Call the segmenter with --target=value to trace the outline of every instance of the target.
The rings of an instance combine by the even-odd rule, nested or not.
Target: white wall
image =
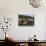
[[[31,37],[35,34],[36,34],[38,39],[40,40],[44,40],[45,38],[44,34],[45,32],[45,27],[44,29],[45,25],[45,20],[44,22],[45,18],[46,12],[45,14],[46,10],[45,8],[32,8],[30,5],[28,0],[0,0],[0,16],[3,16],[1,17],[5,16],[8,17],[6,16],[11,17],[13,17],[12,27],[11,27],[10,31],[7,32],[14,37],[14,40],[16,38],[18,40],[26,40],[30,37]],[[25,12],[30,13],[28,12],[36,14],[35,15],[35,25],[33,26],[28,26],[26,27],[22,26],[24,27],[19,27],[18,24],[18,14],[23,13],[27,13]],[[0,36],[0,39],[2,39],[2,36]],[[1,35],[2,30],[0,33]]]
[[[44,39],[46,39],[46,14],[45,16],[45,20],[44,20],[45,22],[44,27],[45,25],[44,31],[45,29],[44,34]]]

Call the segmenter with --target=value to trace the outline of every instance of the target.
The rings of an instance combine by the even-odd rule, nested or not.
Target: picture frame
[[[34,16],[33,15],[29,16],[30,15],[19,14],[18,17],[18,25],[21,26],[34,26]]]

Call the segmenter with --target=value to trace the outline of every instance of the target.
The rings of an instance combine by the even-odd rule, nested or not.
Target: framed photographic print
[[[34,16],[25,15],[23,14],[19,14],[18,17],[18,25],[21,26],[34,26]]]

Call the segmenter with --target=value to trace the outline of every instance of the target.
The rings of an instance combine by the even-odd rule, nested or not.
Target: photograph
[[[19,14],[18,17],[18,25],[21,26],[34,26],[34,16],[25,15],[21,14]]]

